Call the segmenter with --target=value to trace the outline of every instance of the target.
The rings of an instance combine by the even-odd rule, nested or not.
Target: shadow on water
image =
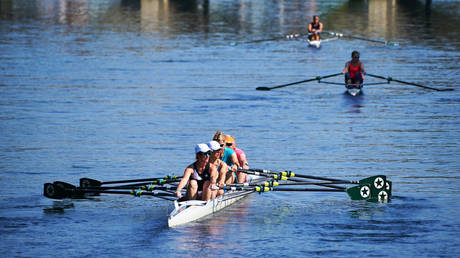
[[[363,104],[365,100],[365,94],[363,89],[359,95],[355,96],[349,95],[348,91],[344,91],[342,99],[342,105],[347,111],[345,112],[350,113],[359,113],[362,111],[360,110],[363,106]]]
[[[62,214],[66,212],[64,211],[68,209],[72,209],[75,207],[73,202],[69,201],[54,201],[52,205],[53,206],[48,206],[43,208],[43,212],[46,214]]]

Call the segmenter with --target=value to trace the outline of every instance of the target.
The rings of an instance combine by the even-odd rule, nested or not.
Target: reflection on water
[[[320,5],[315,1],[242,1],[172,0],[163,1],[153,0],[132,1],[128,0],[100,1],[95,2],[70,0],[64,1],[21,1],[5,0],[1,2],[0,16],[2,20],[34,20],[57,24],[78,25],[90,24],[97,25],[113,24],[112,29],[127,29],[127,24],[138,25],[143,33],[160,33],[164,35],[174,35],[193,32],[203,36],[211,33],[213,37],[226,37],[225,33],[237,34],[239,39],[260,38],[284,34],[305,32],[312,15],[319,14],[327,30],[405,43],[425,45],[426,41],[439,46],[447,44],[454,50],[459,49],[460,40],[458,8],[451,8],[452,4],[448,2],[443,5],[435,2],[432,7],[427,9],[420,1],[405,1],[400,3],[392,0],[382,1],[331,1],[326,5]],[[348,25],[351,16],[354,24]],[[100,27],[105,30],[110,27]]]
[[[226,241],[230,235],[235,233],[236,228],[247,223],[247,215],[248,217],[250,203],[249,202],[251,198],[246,198],[228,207],[222,211],[206,217],[190,224],[178,227],[177,229],[183,237],[178,243],[177,248],[187,251],[191,249],[199,251],[200,250],[205,251],[210,249],[213,250],[231,250],[237,252],[243,252],[240,246],[232,241]]]
[[[351,96],[346,90],[343,94],[343,108],[348,111],[345,112],[349,113],[358,113],[362,112],[360,110],[363,106],[363,104],[365,100],[365,89],[363,89],[360,94],[356,96]]]
[[[305,32],[306,26],[310,21],[312,15],[319,14],[326,30],[330,30],[389,40],[423,44],[420,40],[451,45],[452,49],[458,49],[460,40],[458,8],[453,8],[455,1],[441,4],[435,1],[430,9],[419,1],[405,1],[400,3],[393,0],[381,1],[347,1],[341,0],[331,1],[325,5],[320,5],[315,1],[246,1],[172,0],[161,1],[155,0],[111,0],[93,2],[76,0],[58,1],[26,1],[2,0],[0,14],[1,20],[34,20],[71,25],[96,24],[110,24],[126,28],[127,24],[138,24],[143,32],[149,33],[160,32],[164,34],[173,34],[194,32],[205,33],[227,33],[238,34],[243,38]],[[352,27],[349,22],[351,16],[353,21]]]

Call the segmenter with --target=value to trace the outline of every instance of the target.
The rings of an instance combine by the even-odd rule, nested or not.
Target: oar
[[[398,42],[386,41],[379,40],[367,38],[357,36],[347,35],[342,33],[323,31],[326,33],[339,37],[345,37],[355,39],[372,42],[377,43],[379,43],[391,46],[399,46],[399,44]]]
[[[270,174],[280,174],[287,177],[299,177],[303,178],[319,180],[344,183],[354,184],[358,184],[360,182],[356,181],[348,181],[340,179],[329,178],[316,176],[298,174],[290,171],[274,171],[262,169],[249,168],[248,171],[253,171],[261,173]]]
[[[299,191],[318,192],[345,192],[346,188],[340,189],[333,189],[313,188],[278,188],[262,186],[246,187],[230,187],[227,186],[223,187],[219,187],[219,189],[226,190],[250,191],[260,192],[277,191]]]
[[[247,171],[251,171],[263,174],[270,174],[287,177],[290,178],[287,180],[292,180],[292,177],[296,177],[325,181],[329,181],[330,183],[337,184],[370,184],[368,183],[375,181],[373,180],[384,181],[386,180],[386,176],[382,175],[378,175],[365,178],[358,181],[354,180],[346,181],[348,180],[339,179],[324,177],[300,174],[291,172],[292,171],[270,171],[270,170],[250,168],[251,169],[245,170],[238,170],[243,172]],[[321,182],[322,185],[325,182]]]
[[[99,186],[106,184],[116,184],[125,183],[140,182],[153,181],[157,180],[160,184],[163,180],[168,180],[179,179],[183,177],[181,176],[171,176],[169,175],[165,177],[152,178],[136,179],[126,180],[108,181],[104,182],[97,180],[89,178],[81,178],[80,181],[80,187]]]
[[[240,169],[239,168],[238,172],[246,173],[246,174],[262,176],[269,178],[272,178],[277,180],[281,180],[285,181],[288,180],[288,176],[285,175],[287,174],[281,173],[277,173],[279,174],[273,173],[266,173],[257,171]]]
[[[160,185],[170,184],[180,182],[180,179],[176,179],[172,180],[156,180],[148,182],[139,183],[122,185],[110,186],[105,187],[96,185],[92,185],[84,183],[83,185],[80,185],[80,188],[89,189],[135,189],[137,188],[146,189],[146,187],[150,187],[150,188],[154,187],[158,187]]]
[[[304,80],[290,83],[280,85],[272,87],[257,87],[256,90],[267,91],[274,89],[280,88],[284,87],[298,84],[312,81],[319,80],[336,76],[343,74],[341,73],[337,73],[335,74],[328,75],[322,76],[318,76],[314,78]]]
[[[165,185],[167,186],[161,186],[154,184],[144,184],[140,185],[138,184],[135,184],[131,185],[112,186],[106,187],[91,187],[81,188],[79,189],[88,190],[100,190],[102,191],[107,190],[126,189],[138,189],[150,191],[157,190],[161,190],[165,191],[170,190],[176,190],[178,186]]]
[[[258,192],[266,192],[267,190],[270,191],[291,191],[300,192],[298,191],[307,192],[345,192],[344,189],[325,189],[317,188],[319,189],[311,188],[271,188],[267,189],[265,186],[264,189],[260,188],[255,190]]]
[[[289,34],[282,36],[275,37],[266,39],[261,39],[249,41],[242,42],[238,43],[239,42],[234,42],[230,45],[245,44],[258,43],[262,42],[279,40],[284,39],[290,39],[299,37],[309,35],[312,33],[302,33],[300,34]]]
[[[117,191],[98,189],[90,189],[80,188],[70,184],[63,182],[57,181],[53,183],[44,183],[44,196],[49,198],[56,199],[72,198],[77,199],[81,199],[86,197],[85,194],[89,193],[98,194],[102,193],[107,194],[127,194],[137,196],[146,195],[162,197],[174,197],[174,194],[170,193],[163,193],[151,192],[143,190],[121,191]]]
[[[410,85],[427,89],[438,91],[452,91],[455,90],[450,88],[444,89],[440,89],[426,86],[415,83],[398,80],[391,77],[386,77],[378,75],[371,74],[367,73],[367,75],[372,77],[377,78],[384,79],[384,80],[397,82],[403,84]]]

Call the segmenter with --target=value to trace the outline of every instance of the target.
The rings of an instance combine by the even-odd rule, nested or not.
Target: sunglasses
[[[209,156],[211,156],[211,152],[199,152],[200,155],[204,157]]]
[[[223,147],[224,145],[225,144],[220,144],[220,147]]]
[[[229,147],[233,145],[233,143],[227,143],[226,146]]]
[[[356,59],[360,57],[361,56],[353,56],[353,58],[357,58]]]

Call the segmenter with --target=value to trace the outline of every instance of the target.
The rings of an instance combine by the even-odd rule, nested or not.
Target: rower
[[[361,54],[357,51],[353,51],[351,55],[352,59],[345,64],[345,69],[341,72],[345,74],[345,83],[347,84],[347,88],[348,88],[354,84],[360,88],[362,86],[363,82],[363,74],[366,75],[366,72],[365,72],[363,63],[359,60]]]
[[[322,32],[323,28],[323,24],[321,23],[318,15],[314,15],[313,17],[313,21],[308,26],[308,33],[310,34],[308,38],[312,41],[316,40],[320,40],[320,33]]]
[[[226,181],[220,179],[225,178],[225,176],[228,171],[228,167],[226,163],[220,159],[221,149],[220,144],[216,141],[211,141],[206,145],[212,150],[211,155],[209,159],[209,164],[210,168],[217,171],[218,177],[218,183],[223,185]],[[212,199],[213,199],[217,196],[221,195],[225,192],[223,190],[213,191],[216,189],[211,189],[212,191]]]
[[[182,196],[181,191],[187,184],[187,189],[186,200],[192,200],[199,199],[201,190],[201,200],[206,201],[210,200],[212,196],[212,188],[214,188],[217,180],[217,171],[214,167],[210,167],[208,162],[211,154],[211,151],[207,144],[201,143],[195,146],[196,161],[185,168],[184,175],[176,189],[175,196],[179,198],[183,197]]]
[[[250,168],[248,164],[246,155],[244,151],[238,148],[237,147],[235,139],[230,135],[226,135],[225,138],[226,146],[231,149],[234,150],[237,156],[239,167],[246,170]],[[246,182],[246,174],[241,172],[237,172],[236,175],[237,175],[238,183],[242,183]]]
[[[225,137],[223,133],[219,130],[213,135],[213,140],[218,142],[221,148],[220,153],[220,159],[226,163],[228,167],[228,171],[224,174],[220,174],[219,177],[219,183],[230,184],[234,183],[236,176],[235,172],[236,173],[238,169],[238,159],[236,154],[235,151],[230,148],[226,147],[225,142]]]

